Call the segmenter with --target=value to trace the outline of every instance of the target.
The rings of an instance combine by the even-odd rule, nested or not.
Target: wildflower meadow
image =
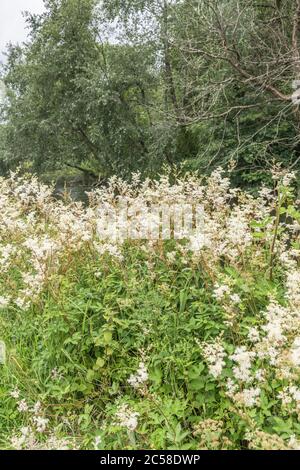
[[[0,445],[2,449],[87,449],[91,450],[148,449],[216,450],[259,449],[300,449],[300,443],[300,257],[300,205],[294,185],[295,174],[275,168],[271,175],[271,185],[259,187],[256,194],[235,188],[230,181],[231,176],[218,168],[206,178],[192,172],[181,177],[165,174],[156,179],[142,179],[136,172],[129,183],[117,177],[110,178],[108,184],[88,193],[89,204],[53,197],[53,187],[41,183],[37,177],[16,172],[0,179],[0,339],[2,345],[0,371]],[[107,235],[107,214],[115,208],[121,198],[146,213],[151,205],[196,204],[202,207],[201,223],[194,230],[177,238],[171,235],[168,239],[135,238]],[[106,234],[102,223],[106,213]]]

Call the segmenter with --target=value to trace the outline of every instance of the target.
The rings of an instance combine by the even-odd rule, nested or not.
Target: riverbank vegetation
[[[273,170],[273,190],[262,186],[257,197],[231,187],[229,179],[218,169],[206,181],[192,174],[169,182],[168,175],[144,182],[136,174],[131,184],[112,177],[108,187],[89,194],[90,204],[86,207],[79,203],[58,201],[51,197],[52,189],[39,183],[36,178],[13,174],[7,179],[1,179],[0,316],[1,339],[6,343],[6,363],[1,365],[0,406],[1,417],[0,432],[2,448],[32,449],[43,448],[138,449],[299,449],[300,430],[299,423],[300,390],[299,385],[300,351],[299,322],[300,300],[299,243],[299,204],[293,192],[294,175]],[[140,208],[159,202],[168,206],[176,201],[201,203],[205,209],[203,225],[188,237],[177,240],[106,240],[102,231],[100,203],[113,208],[120,194]]]
[[[21,164],[35,172],[64,171],[68,165],[77,165],[105,179],[115,174],[127,178],[137,170],[154,177],[164,165],[183,164],[184,168],[209,173],[215,168],[231,161],[235,163],[234,184],[249,186],[265,180],[274,162],[297,168],[299,159],[299,114],[292,97],[299,78],[299,2],[232,0],[187,1],[173,0],[104,0],[46,0],[43,15],[27,15],[29,38],[25,45],[10,45],[1,75],[6,87],[7,97],[1,113],[0,140],[0,160],[2,173]]]
[[[300,449],[300,257],[299,154],[300,1],[201,0],[44,0],[45,8],[43,15],[26,14],[29,37],[25,44],[9,45],[0,74],[5,93],[0,112],[0,449]],[[135,215],[147,214],[150,207],[201,207],[201,224],[191,217],[192,230],[177,237],[134,237],[116,229],[115,209],[121,201],[136,208]],[[169,234],[174,235],[175,214]],[[145,229],[143,216],[137,226]],[[83,195],[76,192],[80,183]]]

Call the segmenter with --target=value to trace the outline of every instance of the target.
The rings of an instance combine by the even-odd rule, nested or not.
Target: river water
[[[67,193],[71,199],[76,202],[83,202],[84,204],[88,204],[88,197],[86,193],[90,191],[94,188],[93,184],[87,184],[83,181],[73,180],[60,180],[55,184],[54,196],[58,199],[63,199],[65,194]]]

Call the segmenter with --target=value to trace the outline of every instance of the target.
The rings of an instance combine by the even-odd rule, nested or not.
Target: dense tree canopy
[[[296,168],[300,157],[298,108],[293,99],[293,81],[300,79],[300,0],[254,2],[250,0],[104,0],[45,0],[46,12],[41,15],[26,15],[31,37],[26,44],[9,47],[2,75],[8,93],[1,112],[1,165],[3,170],[22,163],[39,170],[61,168],[66,164],[82,165],[104,175],[116,173],[126,175],[137,169],[150,173],[167,164],[184,163],[187,168],[206,170],[230,161],[234,162],[238,179],[250,182],[263,177],[265,171],[275,160]]]

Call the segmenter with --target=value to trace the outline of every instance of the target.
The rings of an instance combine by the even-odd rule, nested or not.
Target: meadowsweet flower
[[[288,385],[290,386],[284,387],[282,391],[278,393],[278,397],[282,402],[283,406],[288,406],[293,404],[295,412],[300,413],[300,390],[297,386],[293,385]]]
[[[267,188],[266,186],[262,186],[258,193],[260,197],[260,198],[270,200],[274,197],[273,192],[271,188]]]
[[[285,341],[286,338],[283,334],[282,322],[279,318],[278,320],[274,320],[270,322],[261,328],[267,333],[268,340],[271,342],[281,343],[281,342]]]
[[[98,450],[100,445],[101,445],[102,441],[101,437],[100,436],[96,436],[94,440],[94,449],[97,450]]]
[[[251,387],[235,394],[234,399],[237,402],[247,407],[252,407],[258,404],[261,391],[260,388],[256,387],[257,388]]]
[[[13,448],[17,450],[22,450],[26,443],[30,442],[31,446],[34,441],[35,443],[34,433],[33,435],[32,431],[30,427],[22,427],[20,430],[20,434],[19,436],[15,435],[11,438],[11,443]]]
[[[283,405],[288,405],[293,402],[292,401],[293,399],[289,392],[289,388],[287,387],[285,387],[282,391],[278,393],[278,397],[282,402]]]
[[[295,438],[297,437],[293,434],[292,436],[291,434],[288,444],[289,448],[293,450],[300,450],[300,441]]]
[[[176,261],[176,257],[177,255],[176,251],[172,251],[174,252],[168,252],[166,255],[167,258],[169,262],[174,263]]]
[[[284,265],[284,267],[290,270],[294,270],[297,266],[297,261],[292,257],[290,252],[283,251],[285,252],[280,253],[279,258],[280,262]]]
[[[136,373],[131,375],[129,379],[128,378],[128,382],[133,388],[138,389],[142,388],[144,386],[148,379],[148,374],[147,369],[144,363],[145,362],[140,362],[139,367]]]
[[[260,339],[260,335],[257,327],[250,327],[248,331],[248,338],[251,342],[255,343],[259,341]]]
[[[117,258],[120,262],[121,261],[124,259],[123,255],[122,255],[119,247],[110,243],[105,243],[101,245],[97,243],[94,243],[95,248],[100,255],[102,255],[106,253],[108,253],[113,257]]]
[[[251,363],[252,359],[256,356],[256,352],[247,351],[245,347],[241,345],[241,347],[236,348],[235,353],[228,357],[239,365],[233,367],[233,372],[236,379],[247,382],[251,379],[250,375]]]
[[[39,433],[44,433],[49,422],[49,420],[40,416],[39,416],[32,417],[36,427],[36,431]]]
[[[283,186],[288,186],[290,185],[292,181],[296,179],[296,173],[294,171],[290,171],[283,175],[282,182]]]
[[[30,307],[30,303],[23,298],[20,298],[20,297],[15,300],[15,304],[21,309],[25,311]]]
[[[10,392],[11,397],[15,398],[13,399],[18,399],[20,397],[20,393],[19,389],[15,388],[17,389],[14,389],[14,390]]]
[[[226,357],[226,353],[223,346],[218,342],[214,343],[203,343],[202,348],[203,354],[208,364],[209,373],[215,378],[219,377],[222,373],[223,368],[225,364],[224,358]]]
[[[226,295],[230,295],[231,292],[229,286],[225,285],[217,285],[214,289],[213,294],[215,298],[219,301],[221,301],[224,297]]]
[[[238,210],[231,215],[227,223],[227,229],[226,238],[232,245],[237,246],[244,249],[251,244],[252,239],[251,234],[250,228],[247,219],[246,214],[244,214],[242,210]]]
[[[116,413],[116,416],[118,420],[118,424],[122,427],[124,427],[130,431],[135,431],[138,425],[138,421],[139,413],[136,412],[129,408],[130,407],[126,404],[122,404],[118,409]]]
[[[267,359],[269,360],[269,364],[273,366],[276,366],[278,361],[279,351],[275,347],[271,346],[269,342],[263,341],[265,342],[258,343],[256,348],[257,352],[257,357],[260,359]]]
[[[0,296],[0,309],[2,309],[8,306],[9,302],[9,298],[2,296]]]
[[[300,403],[300,389],[295,386],[290,386],[289,388],[290,392],[292,395],[294,400],[298,403]]]
[[[233,294],[232,294],[229,296],[231,301],[235,304],[239,304],[241,301],[241,299],[239,295],[235,293]]]
[[[27,412],[29,408],[25,400],[24,399],[22,400],[18,403],[18,411],[21,412]]]
[[[261,369],[260,369],[255,372],[254,377],[256,381],[261,382],[265,381],[265,371]]]
[[[249,441],[248,443],[249,449],[260,450],[287,450],[290,448],[286,444],[284,440],[280,437],[276,435],[265,432],[258,429],[253,429],[250,431],[248,430],[245,434],[245,439]]]
[[[287,278],[286,283],[287,291],[286,296],[289,302],[295,307],[300,307],[300,270],[294,270],[292,271],[287,273]]]
[[[267,334],[267,339],[270,344],[280,344],[284,342],[286,338],[284,334],[284,327],[287,323],[288,313],[287,309],[272,301],[268,306],[264,315],[268,323],[262,326],[262,330],[264,330]]]
[[[35,415],[39,413],[41,409],[41,402],[39,401],[37,401],[34,405],[32,409],[32,411]]]
[[[192,252],[199,252],[205,248],[206,247],[210,245],[210,241],[208,235],[203,232],[200,232],[195,235],[191,237],[190,238],[190,242],[189,246]]]
[[[58,381],[62,379],[63,378],[63,374],[56,368],[53,368],[51,371],[51,379],[55,381]]]
[[[48,434],[45,440],[45,436],[41,441],[40,439],[40,434],[37,430],[32,428],[30,425],[26,427],[22,427],[19,432],[15,433],[14,434],[11,439],[11,444],[14,449],[19,450],[69,450],[71,449],[76,450],[76,445],[74,439],[66,438],[61,438],[52,433]]]
[[[292,363],[295,367],[299,367],[300,365],[300,337],[296,337],[294,340],[290,353],[290,358]]]
[[[228,378],[226,384],[227,395],[232,398],[236,392],[238,388],[238,385],[230,378]]]

